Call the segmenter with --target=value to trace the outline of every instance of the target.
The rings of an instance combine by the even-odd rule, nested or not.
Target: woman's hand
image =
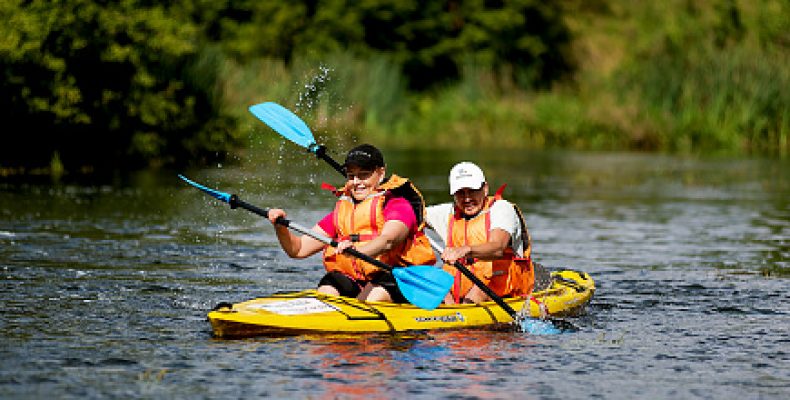
[[[267,215],[267,217],[269,220],[273,225],[277,226],[276,222],[278,218],[286,218],[287,215],[285,211],[281,209],[269,209]]]
[[[342,253],[348,248],[353,248],[353,242],[349,240],[343,240],[339,242],[338,243],[336,248],[338,253]]]

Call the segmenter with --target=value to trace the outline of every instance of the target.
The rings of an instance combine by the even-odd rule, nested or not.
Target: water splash
[[[554,325],[551,321],[533,318],[519,318],[514,322],[519,332],[527,333],[533,335],[553,335],[562,333],[563,331]]]
[[[283,158],[286,150],[285,145],[285,141],[280,141],[277,152],[275,156],[277,157],[277,165],[282,165]],[[278,182],[282,180],[282,173],[281,168],[277,168],[276,170],[275,177],[276,178],[274,182]]]
[[[297,110],[312,110],[324,93],[328,82],[331,80],[330,73],[335,70],[322,64],[318,67],[318,74],[312,77],[304,86],[304,91],[300,93],[296,106]]]
[[[330,94],[327,90],[328,83],[332,81],[332,74],[334,69],[324,64],[319,64],[318,70],[314,76],[308,78],[308,82],[303,85],[303,91],[299,92],[298,100],[295,106],[297,110],[301,110],[304,113],[314,111],[320,101]],[[309,157],[300,157],[299,161],[303,166],[308,164]],[[315,174],[309,174],[308,179],[311,185],[315,185]],[[288,196],[292,198],[297,196],[289,191]],[[317,139],[322,140],[319,136]]]
[[[560,334],[566,332],[574,332],[579,329],[569,321],[562,319],[551,318],[547,309],[541,309],[541,317],[535,318],[529,315],[529,307],[525,306],[518,312],[513,324],[516,330],[523,333],[527,333],[533,335],[551,335]]]
[[[580,328],[570,321],[566,319],[561,319],[549,317],[545,318],[532,318],[528,316],[519,315],[514,323],[515,326],[518,331],[535,335],[547,335],[578,332]]]

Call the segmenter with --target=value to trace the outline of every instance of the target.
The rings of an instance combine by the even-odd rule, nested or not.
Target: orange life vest
[[[347,191],[334,191],[339,198],[335,206],[334,220],[335,234],[334,241],[351,240],[359,245],[364,245],[379,236],[385,222],[383,211],[386,201],[394,197],[403,197],[410,202],[417,218],[417,230],[401,243],[376,257],[379,260],[386,264],[394,266],[417,265],[433,265],[436,261],[433,250],[423,231],[424,225],[424,201],[421,194],[408,179],[393,175],[381,186],[381,191],[372,194],[357,204]],[[334,247],[327,246],[322,256],[327,271],[339,271],[357,280],[368,281],[374,275],[382,271],[379,268],[353,257],[337,252]]]
[[[513,204],[521,224],[523,249],[524,254],[520,256],[514,253],[512,246],[506,248],[502,257],[497,260],[473,260],[472,264],[467,264],[468,269],[484,283],[491,288],[493,292],[502,297],[513,296],[527,296],[532,292],[534,285],[534,271],[531,259],[531,240],[521,212],[517,206]],[[456,210],[449,218],[447,237],[447,247],[454,247],[480,244],[488,242],[490,234],[490,208],[497,201],[502,201],[501,193],[504,189],[504,184],[494,196],[489,196],[485,201],[483,209],[474,217],[466,220],[460,210]],[[457,303],[471,290],[474,284],[452,265],[445,265],[444,269],[456,278],[451,292]]]

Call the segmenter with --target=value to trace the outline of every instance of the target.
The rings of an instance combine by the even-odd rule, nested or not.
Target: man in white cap
[[[477,303],[490,300],[487,295],[454,267],[454,263],[461,262],[499,296],[525,296],[532,292],[534,281],[534,272],[530,256],[532,244],[520,211],[511,203],[501,198],[503,187],[493,196],[488,197],[489,187],[482,169],[470,162],[460,162],[451,169],[449,177],[450,193],[455,201],[426,208],[426,222],[441,238],[446,246],[442,253],[445,269],[456,277],[456,281],[445,302],[450,303]]]

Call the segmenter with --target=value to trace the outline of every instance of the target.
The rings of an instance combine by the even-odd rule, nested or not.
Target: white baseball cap
[[[462,162],[457,164],[451,169],[449,177],[450,190],[450,194],[453,195],[459,190],[463,188],[476,189],[480,189],[486,181],[483,171],[476,165],[470,162]]]

